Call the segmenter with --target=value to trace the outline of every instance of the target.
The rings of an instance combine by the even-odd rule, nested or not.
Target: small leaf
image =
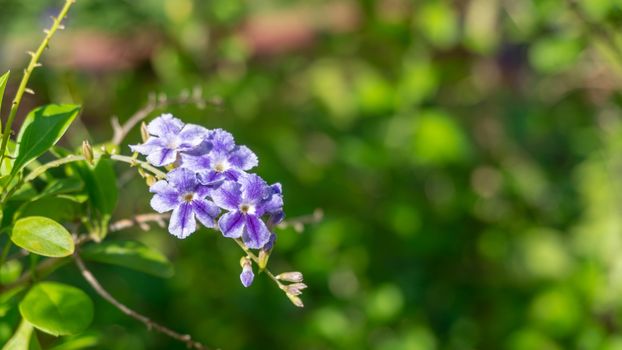
[[[60,139],[80,111],[80,106],[76,105],[62,105],[52,104],[37,108],[29,113],[24,121],[17,138],[17,143],[16,158],[14,162],[12,172],[13,174],[19,171],[30,162],[44,153]]]
[[[41,193],[41,196],[46,196],[50,195],[63,194],[80,191],[83,187],[83,184],[81,180],[75,177],[68,177],[70,178],[56,179],[52,180],[44,189]]]
[[[32,333],[33,333],[33,327],[29,322],[24,319],[22,319],[21,323],[13,336],[9,340],[1,350],[29,350],[31,346],[29,346]]]
[[[90,324],[93,318],[93,304],[90,298],[80,289],[70,286],[54,282],[44,282],[36,285],[30,290],[19,305],[19,309],[22,316],[40,330],[55,336],[76,334],[86,329]]]
[[[74,250],[74,243],[70,234],[62,225],[51,219],[39,216],[30,216],[16,221],[12,231],[11,238],[14,244],[33,253],[44,256],[53,257],[64,257],[72,254]]]
[[[82,249],[81,254],[85,259],[125,267],[143,272],[160,277],[168,278],[172,276],[174,272],[173,266],[163,254],[137,241],[108,241],[98,244],[94,244]]]
[[[85,189],[88,194],[89,202],[93,212],[89,229],[94,234],[94,238],[99,241],[105,238],[111,216],[116,206],[118,196],[118,192],[116,184],[116,177],[112,161],[108,159],[100,158],[92,168],[85,162],[76,163],[72,165],[82,179],[85,185]]]
[[[69,337],[65,337],[61,343],[48,350],[77,350],[81,349],[92,348],[99,343],[99,339],[96,333],[87,332],[76,336]]]
[[[0,108],[2,105],[2,103],[5,89],[10,75],[10,71],[8,71],[0,77]]]
[[[57,221],[73,220],[80,215],[80,204],[73,200],[59,196],[45,196],[45,197],[33,200],[23,204],[14,215],[14,220],[22,217],[39,216],[45,215],[48,218]]]

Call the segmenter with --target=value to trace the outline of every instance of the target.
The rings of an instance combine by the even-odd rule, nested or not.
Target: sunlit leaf
[[[11,239],[14,244],[35,254],[51,257],[61,257],[71,255],[74,250],[74,242],[69,232],[60,224],[53,220],[46,217],[36,216],[31,216],[16,221],[11,234]]]
[[[5,90],[10,74],[10,71],[8,71],[0,77],[0,108],[2,105],[2,103]]]
[[[76,105],[61,105],[53,104],[37,108],[28,114],[23,124],[17,137],[17,143],[16,158],[13,166],[12,173],[18,172],[31,161],[43,154],[60,139],[80,111],[80,106]]]
[[[23,319],[18,328],[14,334],[4,346],[1,350],[31,350],[30,343],[31,336],[33,333],[33,326],[27,321]]]
[[[45,332],[56,336],[61,335],[70,335],[79,333],[87,328],[90,324],[93,318],[93,304],[90,298],[80,289],[70,286],[54,282],[44,282],[36,285],[30,290],[19,305],[20,312],[22,316],[37,328]]]

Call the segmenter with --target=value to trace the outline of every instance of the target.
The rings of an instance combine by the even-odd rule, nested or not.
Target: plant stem
[[[86,161],[83,155],[71,155],[66,157],[57,159],[53,161],[44,164],[36,168],[24,178],[24,180],[19,182],[4,195],[1,202],[3,203],[18,189],[26,183],[30,182],[50,169],[66,164],[81,161]],[[117,161],[126,163],[132,166],[138,166],[149,171],[159,179],[163,179],[167,174],[146,162],[128,156],[118,155],[101,155],[95,157],[95,160],[108,157],[110,159]]]
[[[239,238],[233,239],[249,257],[259,265],[259,259]],[[278,285],[280,289],[283,289],[283,285],[275,276],[271,271],[266,268],[262,270],[264,272]]]
[[[99,282],[85,265],[82,259],[77,252],[74,252],[74,259],[83,277],[99,295],[115,307],[128,316],[143,323],[149,330],[153,329],[172,338],[185,343],[188,348],[192,348],[200,350],[208,348],[200,343],[192,339],[191,335],[178,333],[168,328],[153,321],[147,317],[131,309],[114,298]]]
[[[5,156],[6,149],[11,133],[11,127],[22,99],[24,92],[26,92],[29,79],[35,68],[41,65],[38,62],[43,52],[48,46],[51,39],[58,29],[62,29],[61,23],[66,16],[72,4],[74,4],[76,0],[66,0],[66,1],[58,16],[53,19],[53,23],[50,29],[43,31],[46,35],[35,53],[31,53],[31,59],[26,69],[24,70],[24,74],[12,103],[8,118],[2,136],[2,142],[0,146],[0,164]]]

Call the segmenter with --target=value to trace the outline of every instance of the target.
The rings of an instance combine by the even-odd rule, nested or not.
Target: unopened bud
[[[148,140],[150,136],[146,125],[144,121],[143,123],[142,121],[140,129],[141,133],[141,136],[143,143],[148,141],[146,140]]]
[[[88,141],[84,140],[82,144],[82,153],[86,161],[91,165],[93,165],[94,157],[92,147]]]
[[[258,261],[259,269],[262,270],[266,268],[270,255],[267,251],[263,250],[261,250],[258,255]]]
[[[303,280],[303,275],[301,272],[295,271],[291,271],[293,272],[288,272],[282,273],[276,276],[277,279],[290,282],[302,282]]]
[[[157,182],[156,178],[154,176],[150,175],[146,175],[145,178],[146,185],[150,187]]]
[[[287,285],[285,286],[285,290],[287,294],[298,295],[302,294],[302,289],[303,291],[306,287],[307,289],[307,285],[303,283],[292,283],[294,284]]]
[[[254,278],[254,274],[252,268],[252,264],[251,260],[247,257],[242,257],[240,260],[240,264],[242,267],[242,271],[240,275],[240,280],[244,287],[249,287],[252,283]]]
[[[243,268],[248,265],[251,265],[252,263],[248,256],[244,256],[240,258],[240,266]]]
[[[289,294],[290,293],[286,293],[287,296],[292,303],[296,306],[301,308],[305,306],[304,305],[302,301],[298,296]]]

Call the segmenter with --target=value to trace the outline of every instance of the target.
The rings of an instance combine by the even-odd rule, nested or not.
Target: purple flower
[[[152,164],[156,166],[164,166],[174,163],[177,159],[179,153],[191,150],[199,145],[208,135],[208,130],[198,125],[188,124],[184,125],[182,121],[174,117],[170,114],[164,114],[149,123],[147,129],[151,136],[145,143],[136,145],[129,145],[133,152],[137,152],[147,156],[147,160]]]
[[[283,210],[283,204],[282,187],[280,183],[276,183],[270,186],[270,193],[264,201],[264,207],[266,211],[270,216],[268,223],[272,226],[276,225],[283,221],[285,216]]]
[[[254,274],[252,269],[252,265],[249,263],[247,263],[242,266],[242,271],[240,275],[240,280],[244,287],[249,287],[252,283],[254,278]]]
[[[200,181],[204,184],[212,184],[225,180],[237,180],[240,175],[258,165],[258,161],[256,156],[250,149],[245,146],[237,146],[232,135],[221,129],[216,129],[211,131],[209,137],[195,150],[182,155],[182,166],[195,171],[198,175]]]
[[[218,206],[228,211],[219,218],[218,225],[221,231],[225,237],[236,238],[241,237],[246,246],[253,249],[258,249],[263,247],[270,239],[271,233],[261,218],[265,214],[272,208],[271,198],[273,193],[271,187],[267,185],[265,181],[255,174],[244,174],[239,177],[237,182],[233,181],[226,181],[218,188],[212,191],[212,199]]]
[[[161,213],[173,210],[169,224],[169,232],[177,237],[181,239],[185,238],[196,230],[196,222],[195,217],[205,226],[209,228],[215,227],[215,219],[220,212],[217,206],[211,201],[205,198],[209,193],[208,187],[201,185],[198,181],[194,172],[183,168],[178,168],[167,173],[167,181],[161,180],[150,186],[150,192],[155,193],[150,203],[154,210]]]

